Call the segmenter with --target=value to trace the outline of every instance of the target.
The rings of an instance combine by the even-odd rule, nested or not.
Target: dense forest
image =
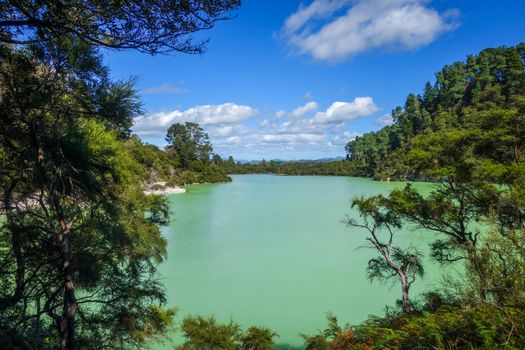
[[[355,163],[356,175],[385,179],[419,179],[423,175],[407,155],[415,155],[412,151],[431,139],[436,147],[451,141],[456,145],[461,147],[476,144],[472,151],[472,159],[500,157],[499,162],[515,162],[522,158],[519,142],[524,136],[520,116],[523,112],[525,96],[525,85],[523,69],[525,58],[525,44],[522,43],[514,47],[504,47],[487,49],[478,54],[467,57],[466,62],[457,62],[446,66],[436,74],[435,84],[426,83],[422,94],[409,94],[403,107],[397,107],[392,112],[393,124],[375,132],[368,133],[348,143],[346,147],[349,158]],[[452,167],[456,160],[450,157],[448,161]]]
[[[345,160],[315,161],[303,160],[305,161],[279,161],[271,160],[269,161],[263,160],[259,162],[245,163],[224,163],[223,168],[230,174],[268,174],[297,176],[310,175],[350,176],[355,175],[355,165],[351,162]]]

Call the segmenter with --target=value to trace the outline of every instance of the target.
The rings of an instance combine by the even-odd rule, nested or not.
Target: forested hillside
[[[346,149],[349,156],[356,166],[356,175],[374,177],[378,179],[419,179],[421,175],[415,163],[407,155],[419,144],[429,139],[445,143],[454,142],[461,138],[477,144],[472,154],[472,158],[498,157],[503,161],[513,161],[522,156],[522,149],[517,148],[517,140],[525,137],[523,121],[519,119],[525,107],[525,43],[512,47],[504,47],[485,49],[477,55],[470,56],[463,62],[457,62],[446,66],[436,74],[436,81],[432,84],[427,81],[422,94],[409,94],[403,107],[397,107],[392,112],[393,124],[375,132],[368,133],[347,144]]]

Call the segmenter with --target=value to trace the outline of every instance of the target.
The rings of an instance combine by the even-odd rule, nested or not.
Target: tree
[[[165,140],[169,143],[167,147],[168,151],[173,153],[183,167],[187,169],[193,161],[200,161],[205,163],[209,162],[213,149],[209,140],[208,134],[196,123],[189,122],[185,122],[185,124],[175,123],[168,128]]]
[[[133,88],[133,82],[111,82],[96,48],[133,49],[153,54],[174,51],[189,53],[202,53],[207,40],[195,42],[190,34],[212,27],[218,21],[229,17],[225,14],[241,5],[238,0],[198,1],[167,1],[136,2],[58,1],[4,1],[0,7],[0,97],[2,124],[0,147],[1,213],[7,219],[0,222],[0,315],[0,326],[42,345],[44,339],[66,350],[96,344],[102,348],[143,345],[145,339],[164,332],[171,322],[172,311],[161,308],[165,298],[161,286],[156,280],[156,265],[165,257],[165,242],[156,226],[167,222],[167,202],[155,197],[144,197],[137,176],[139,166],[123,149],[119,140],[129,138],[133,117],[140,113],[140,106]]]
[[[217,165],[220,166],[224,163],[224,160],[220,157],[221,156],[217,154],[213,154],[212,158],[212,162]]]
[[[181,350],[215,349],[226,350],[269,350],[274,349],[273,338],[278,335],[269,329],[253,326],[249,327],[247,331],[243,332],[238,324],[231,321],[225,324],[218,323],[214,317],[190,316],[183,319],[181,328],[185,338],[185,342],[176,349]]]
[[[199,31],[212,28],[217,21],[231,18],[226,13],[240,7],[240,0],[220,0],[206,1],[202,0],[176,1],[169,0],[153,1],[99,1],[95,0],[83,1],[10,1],[3,1],[0,11],[0,42],[19,44],[27,44],[40,41],[47,42],[55,42],[66,36],[73,36],[90,45],[119,49],[133,49],[152,54],[173,51],[188,53],[203,53],[207,40],[194,42],[192,34]]]
[[[421,174],[414,171],[406,172],[407,164],[407,156],[420,140],[432,134],[463,131],[470,133],[483,130],[484,134],[474,135],[480,141],[474,150],[475,156],[489,156],[488,151],[494,152],[503,151],[507,154],[514,149],[507,144],[511,141],[516,145],[521,144],[518,140],[523,138],[523,106],[525,86],[525,43],[516,46],[485,49],[477,55],[469,56],[465,62],[457,62],[446,66],[436,74],[436,83],[426,83],[422,95],[411,94],[407,97],[404,108],[397,107],[391,112],[395,123],[351,141],[346,146],[347,153],[359,170],[357,175],[372,176],[379,178],[421,179]]]
[[[393,241],[395,233],[401,226],[400,217],[394,212],[384,208],[385,201],[384,197],[380,196],[365,198],[357,198],[352,200],[352,207],[357,209],[364,222],[362,224],[351,218],[347,218],[345,222],[348,226],[365,229],[369,233],[366,239],[370,244],[370,246],[376,250],[379,256],[368,261],[368,277],[372,280],[376,279],[385,280],[396,278],[401,282],[402,298],[402,307],[404,312],[410,312],[410,301],[409,294],[410,288],[418,276],[421,277],[424,271],[421,261],[421,255],[415,247],[411,246],[405,249],[393,245]]]
[[[173,312],[162,308],[165,298],[162,287],[157,280],[155,266],[164,259],[166,243],[157,226],[167,223],[167,203],[160,197],[145,197],[135,175],[138,166],[124,150],[118,138],[121,123],[105,116],[98,107],[108,89],[98,87],[107,82],[94,72],[93,63],[98,61],[88,46],[73,45],[78,60],[66,59],[44,44],[20,50],[1,45],[0,86],[0,113],[3,123],[0,132],[0,167],[2,220],[0,227],[0,328],[11,330],[25,338],[41,344],[46,340],[49,344],[65,350],[92,344],[111,349],[122,345],[141,346],[147,337],[162,334],[170,325]],[[131,119],[135,114],[134,104],[118,103],[122,114],[117,120]],[[111,90],[121,89],[118,84]]]
[[[267,328],[251,326],[240,338],[241,342],[241,350],[270,350],[274,349],[273,337],[279,336],[274,332]]]
[[[353,333],[348,326],[343,327],[340,325],[336,316],[331,314],[327,314],[328,327],[317,334],[312,336],[301,334],[305,342],[305,349],[310,350],[331,350],[329,349],[337,350],[354,349],[358,342]],[[361,347],[366,349],[368,347]]]

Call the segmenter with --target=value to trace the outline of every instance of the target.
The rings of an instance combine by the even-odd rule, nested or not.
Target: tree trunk
[[[402,304],[403,312],[407,313],[408,312],[410,311],[409,300],[409,286],[408,282],[407,277],[405,274],[401,273],[402,294]]]
[[[56,233],[56,238],[61,249],[62,261],[63,305],[62,315],[56,320],[60,342],[59,350],[75,350],[75,341],[74,337],[75,329],[74,320],[76,313],[77,305],[75,296],[74,281],[74,273],[71,262],[70,236],[71,232],[71,226],[67,220],[59,198],[56,193],[52,182],[47,175],[43,165],[44,161],[44,150],[38,139],[36,130],[34,133],[34,142],[37,147],[37,165],[49,196],[50,202],[56,214],[60,227],[60,231]],[[37,126],[34,126],[35,131]]]
[[[60,223],[62,230],[58,238],[62,248],[63,273],[64,293],[63,311],[60,321],[60,350],[71,350],[75,349],[74,334],[75,330],[74,325],[74,320],[76,313],[77,304],[76,303],[75,292],[73,280],[73,270],[71,264],[71,254],[69,242],[69,236],[71,232],[70,226],[65,219],[61,218]]]
[[[467,247],[467,256],[474,272],[477,276],[479,285],[477,286],[479,298],[484,303],[487,299],[487,292],[488,288],[487,283],[485,276],[485,270],[482,263],[480,261],[478,254],[474,245]]]

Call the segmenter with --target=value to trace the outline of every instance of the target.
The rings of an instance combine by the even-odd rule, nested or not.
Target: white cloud
[[[297,133],[322,134],[326,132],[327,126],[319,124],[314,124],[311,119],[303,119],[299,120],[287,121],[275,126],[275,132],[281,134]]]
[[[143,89],[138,92],[141,94],[180,94],[186,92],[187,90],[182,87],[178,86],[175,86],[168,82],[166,82],[162,84],[161,85]]]
[[[300,118],[307,114],[308,113],[314,111],[318,109],[318,104],[314,101],[310,101],[305,104],[305,105],[298,107],[291,112],[291,116],[294,118]]]
[[[308,143],[317,142],[321,141],[325,139],[325,135],[321,135],[302,133],[304,134],[262,134],[258,136],[259,140],[264,142],[275,143],[299,143],[304,142]]]
[[[343,1],[315,0],[307,7],[302,6],[284,22],[283,34],[290,44],[300,52],[312,55],[315,59],[327,61],[339,61],[368,50],[384,48],[405,49],[412,49],[424,46],[435,40],[437,36],[446,31],[454,29],[457,25],[453,19],[460,13],[456,10],[451,10],[441,13],[429,6],[429,0],[347,0]],[[316,23],[319,19],[329,19],[320,24]],[[342,9],[346,10],[341,15]]]
[[[281,118],[286,115],[286,111],[284,110],[280,110],[276,112],[275,115],[277,118]]]
[[[225,141],[226,144],[237,144],[241,141],[241,137],[237,136],[233,136],[226,138]]]
[[[314,18],[318,18],[318,19],[327,17],[331,15],[346,4],[349,0],[315,0],[310,5],[306,6],[301,4],[297,12],[288,17],[285,22],[285,29],[288,31],[296,31],[305,25],[309,21]]]
[[[336,124],[331,127],[331,131],[335,133],[346,129],[346,124],[345,122],[341,122],[341,123]]]
[[[351,132],[347,131],[343,133],[343,135],[346,140],[346,142],[351,141],[357,138],[357,137],[361,137],[362,135],[361,133],[353,132]]]
[[[265,127],[269,126],[270,124],[270,120],[266,118],[262,120],[261,120],[259,124],[260,126]]]
[[[196,106],[183,111],[176,110],[169,112],[161,112],[135,118],[135,123],[133,127],[133,131],[140,136],[163,136],[170,125],[174,123],[195,122],[202,126],[211,125],[233,124],[250,118],[257,114],[257,110],[251,107],[244,105],[239,105],[232,103],[227,103],[219,105],[206,105]]]
[[[240,135],[245,134],[249,132],[249,129],[243,125],[238,124],[236,125],[229,125],[216,127],[209,130],[209,135],[215,137],[224,137],[234,135]]]
[[[337,123],[357,119],[357,118],[370,115],[378,111],[378,108],[371,97],[357,97],[351,102],[335,102],[324,112],[318,112],[313,119],[313,123],[321,124],[326,123]]]
[[[232,103],[227,103],[220,105],[206,105],[194,107],[184,111],[184,115],[192,121],[198,122],[203,125],[224,124],[233,123],[247,119],[255,115],[257,111],[249,106],[239,105]]]
[[[387,114],[379,118],[375,121],[376,125],[383,126],[385,126],[393,124],[394,122],[393,118],[391,114]]]

